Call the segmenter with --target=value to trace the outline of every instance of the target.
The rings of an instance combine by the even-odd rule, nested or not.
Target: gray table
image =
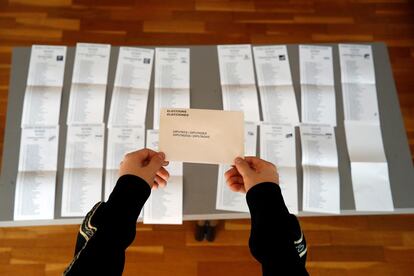
[[[59,152],[54,220],[32,221],[13,221],[14,195],[18,164],[19,147],[21,130],[20,126],[23,102],[29,64],[30,47],[13,49],[12,69],[8,101],[8,107],[1,178],[0,187],[0,226],[68,224],[80,223],[81,218],[64,218],[60,216],[64,158],[66,139],[66,121],[75,50],[73,47],[68,47],[60,119]],[[394,213],[414,213],[414,171],[391,68],[386,47],[383,43],[372,43],[373,48],[377,85],[378,98],[384,146],[389,166],[389,173],[395,209]],[[218,167],[214,165],[192,164],[184,164],[184,220],[247,218],[249,214],[215,210],[216,196],[217,174]],[[190,46],[191,52],[190,102],[192,108],[213,109],[222,109],[222,102],[219,76],[217,51],[215,46]],[[337,116],[338,124],[336,131],[339,163],[341,202],[341,215],[349,215],[368,214],[365,212],[356,212],[352,188],[349,159],[346,146],[343,119],[343,112],[340,79],[340,69],[337,45],[333,45]],[[300,112],[300,97],[298,45],[287,45],[298,107]],[[112,47],[111,53],[105,112],[105,123],[108,118],[110,102],[114,80],[119,47]],[[297,155],[299,210],[302,210],[302,176],[300,138],[297,134]],[[152,74],[146,122],[147,129],[152,127],[153,116],[154,74]],[[299,212],[301,216],[310,215],[323,215]]]

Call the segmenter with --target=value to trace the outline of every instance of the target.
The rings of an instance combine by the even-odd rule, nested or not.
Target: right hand
[[[277,184],[279,183],[279,178],[276,166],[271,163],[256,157],[246,157],[243,159],[239,157],[235,159],[235,165],[225,173],[226,182],[229,187],[232,191],[246,193],[249,189],[258,184],[265,182],[271,182]]]

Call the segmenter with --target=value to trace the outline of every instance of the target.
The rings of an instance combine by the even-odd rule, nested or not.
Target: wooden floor
[[[116,45],[168,45],[191,44],[259,43],[305,43],[328,42],[383,41],[388,45],[402,112],[412,154],[414,147],[414,1],[405,0],[343,0],[339,1],[273,0],[106,0],[0,0],[0,154],[2,153],[12,46],[29,46],[35,43],[73,45],[77,42],[101,42]],[[312,275],[414,275],[414,216],[393,216],[305,218],[301,219],[309,244],[309,258],[308,267]],[[125,275],[255,275],[259,275],[259,267],[250,256],[247,246],[249,221],[228,221],[221,224],[216,243],[196,243],[192,237],[193,223],[186,223],[182,226],[138,226],[137,238],[128,251]],[[77,226],[57,226],[53,227],[10,228],[0,229],[0,275],[59,275],[72,256]]]
[[[412,215],[408,216],[379,216],[302,218],[301,223],[307,239],[309,256],[307,266],[311,275],[377,275],[414,275],[414,220]],[[193,237],[193,223],[187,222],[182,226],[151,226],[139,224],[137,228],[137,238],[127,252],[125,275],[183,275],[214,276],[227,275],[260,275],[260,266],[251,258],[247,245],[250,226],[246,220],[220,222],[216,242],[196,242]],[[63,270],[72,257],[76,233],[79,226],[58,226],[50,227],[0,228],[0,275],[60,275]]]

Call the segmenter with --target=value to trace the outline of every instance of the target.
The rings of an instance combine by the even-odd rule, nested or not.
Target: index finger
[[[239,175],[240,175],[240,174],[235,167],[234,167],[230,168],[230,169],[226,171],[224,175],[226,179],[228,179],[234,176]]]
[[[260,166],[261,165],[271,165],[275,166],[274,164],[267,161],[259,158],[257,157],[252,156],[249,156],[245,157],[245,159],[251,166],[256,167]]]
[[[163,152],[157,152],[153,150],[146,148],[143,149],[131,152],[126,154],[126,157],[133,158],[140,162],[143,162],[145,166],[146,164],[146,163],[150,161],[155,155],[162,153]],[[164,160],[162,166],[166,166],[170,163],[169,162]]]
[[[127,153],[126,156],[138,158],[146,160],[145,159],[151,158],[158,153],[152,150],[147,148],[143,148],[143,149],[138,150]]]

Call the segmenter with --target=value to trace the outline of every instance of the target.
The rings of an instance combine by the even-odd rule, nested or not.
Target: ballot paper
[[[75,60],[72,79],[72,83],[95,84],[99,84],[106,85],[107,83],[109,60],[111,46],[108,44],[99,44],[77,43],[76,47],[76,51]]]
[[[302,147],[303,184],[303,211],[326,213],[340,213],[340,183],[338,169],[338,160],[334,128],[327,125],[301,125],[300,128]]]
[[[261,101],[261,105],[263,113],[263,121],[273,123],[292,124],[296,126],[299,122],[298,110],[292,81],[288,55],[286,45],[280,45],[278,46],[267,46],[253,47],[254,56]]]
[[[351,170],[352,182],[354,194],[356,211],[392,211],[394,210],[388,170],[388,166],[383,144],[379,122],[367,122],[345,121],[345,127],[346,139],[351,165]]]
[[[29,220],[52,219],[54,218],[55,191],[56,179],[56,171],[46,171],[32,172],[27,171],[25,172],[18,172],[16,184],[14,207],[14,220]]]
[[[62,91],[62,87],[31,86],[27,86],[25,92],[23,111],[22,118],[22,127],[31,126],[39,126],[43,125],[45,126],[58,125],[60,110],[61,95]]]
[[[74,125],[68,126],[65,159],[62,198],[62,204],[61,213],[62,217],[71,216],[85,216],[88,211],[92,208],[94,204],[101,200],[102,188],[103,153],[104,147],[104,124],[98,125]]]
[[[159,128],[159,116],[162,108],[190,108],[190,49],[186,48],[155,48],[155,67],[154,102],[154,122],[153,126],[155,130]]]
[[[335,94],[333,68],[332,53],[332,47],[328,46],[321,46],[299,45],[300,65],[300,75],[302,107],[302,121],[303,123],[336,125],[336,111]]]
[[[227,185],[225,180],[224,173],[232,167],[229,165],[219,165],[218,176],[218,181],[216,199],[216,209],[221,210],[233,211],[238,212],[249,212],[246,200],[245,194],[231,191]],[[244,130],[244,140],[245,152],[246,156],[256,156],[257,136],[257,127],[256,123],[250,122],[246,122]]]
[[[67,121],[67,125],[78,124],[99,124],[103,122],[108,72],[110,53],[110,44],[90,44],[78,43],[76,47],[76,51],[69,102],[68,116]]]
[[[172,161],[218,164],[232,164],[235,158],[239,156],[244,156],[244,128],[243,113],[238,111],[206,110],[204,109],[162,109],[160,121],[160,142],[159,149],[166,154],[166,160]]]
[[[220,77],[223,100],[223,106],[224,110],[237,111],[243,111],[245,114],[245,121],[259,122],[260,120],[258,97],[256,89],[253,64],[253,59],[251,51],[251,46],[246,44],[246,45],[217,45],[218,53]]]
[[[16,183],[14,206],[14,220],[54,219],[54,205],[57,163],[58,142],[59,126],[51,126],[45,127],[37,126],[35,127],[28,127],[22,128],[21,136],[18,171]]]
[[[145,125],[139,125],[135,126],[115,126],[108,128],[107,156],[106,157],[105,186],[105,200],[107,200],[115,185],[119,177],[119,169],[120,163],[124,157],[126,153],[135,151],[141,149],[145,147]]]
[[[154,54],[154,50],[149,49],[126,47],[120,47],[115,81],[111,103],[108,124],[109,126],[124,125],[135,125],[145,123],[147,109],[148,95]]]
[[[170,175],[168,182],[166,187],[152,190],[151,194],[144,206],[144,224],[182,224],[183,210],[183,162],[170,162],[166,168]],[[147,130],[147,135],[146,144],[147,148],[158,151],[159,131],[157,130]]]
[[[375,74],[372,49],[371,45],[345,44],[339,44],[339,50],[341,70],[341,81],[344,83],[364,83],[375,84]]]
[[[35,127],[30,127],[22,128],[21,137],[19,159],[19,171],[56,171],[57,167],[58,138],[59,132],[59,126],[47,126],[43,127],[37,126]]]
[[[268,124],[264,123],[260,125],[260,157],[263,159],[276,165],[279,176],[279,183],[285,203],[290,213],[298,214],[298,194],[297,181],[296,158],[296,140],[295,129],[292,125]]]
[[[32,45],[27,83],[24,100],[22,119],[22,127],[27,126],[43,125],[45,126],[58,125],[61,101],[62,88],[63,84],[65,62],[66,58],[66,46],[52,46]]]
[[[66,46],[35,45],[33,45],[31,51],[27,84],[29,86],[42,86],[63,87],[63,77],[66,58]]]
[[[379,116],[377,96],[375,74],[372,49],[370,45],[343,44],[339,44],[339,50],[341,70],[342,91],[344,107],[345,120],[368,121],[379,122]]]
[[[153,190],[144,207],[144,216],[143,220],[144,224],[182,224],[182,211],[183,193],[182,189],[183,177],[182,175],[170,175],[168,182],[167,187]]]

